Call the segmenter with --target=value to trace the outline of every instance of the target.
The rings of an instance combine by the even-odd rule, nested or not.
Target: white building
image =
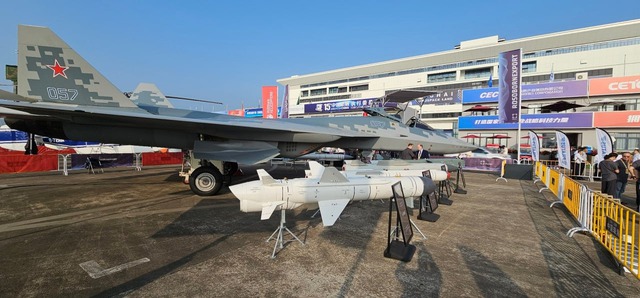
[[[531,129],[544,136],[543,145],[554,146],[554,133],[557,128],[568,134],[572,145],[595,145],[594,127],[604,128],[615,137],[617,150],[640,148],[640,19],[512,40],[505,40],[495,36],[462,42],[452,50],[358,66],[280,79],[278,83],[289,86],[290,114],[294,117],[361,115],[360,107],[395,90],[406,89],[435,90],[441,94],[426,99],[420,113],[418,106],[411,106],[407,113],[418,115],[433,127],[444,130],[461,137],[471,134],[479,135],[480,139],[466,139],[477,144],[495,143],[512,145],[516,143],[516,126],[495,123],[497,118],[495,109],[479,115],[464,111],[476,105],[497,107],[498,66],[497,57],[500,52],[521,48],[523,53],[522,66],[522,106],[522,127],[524,132]],[[562,100],[582,106],[559,112],[546,110],[541,107]],[[497,134],[507,134],[509,139],[486,139]],[[489,88],[489,78],[495,87]]]

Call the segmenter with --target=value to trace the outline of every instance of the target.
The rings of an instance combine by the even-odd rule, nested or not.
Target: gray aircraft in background
[[[18,29],[18,95],[0,90],[0,106],[22,112],[15,113],[5,112],[1,115],[11,128],[35,134],[57,138],[98,142],[176,148],[189,150],[192,167],[188,173],[191,190],[199,195],[215,195],[221,188],[223,181],[223,162],[254,164],[269,160],[277,156],[293,158],[307,154],[323,147],[358,148],[358,149],[399,151],[405,149],[408,143],[422,144],[436,154],[466,152],[476,147],[416,121],[407,124],[379,109],[365,109],[370,117],[296,118],[284,119],[253,119],[214,113],[176,109],[155,100],[146,100],[135,102],[127,97],[53,32],[49,28],[21,25]]]

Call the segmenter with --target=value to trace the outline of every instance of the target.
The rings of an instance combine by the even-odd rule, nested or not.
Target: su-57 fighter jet
[[[130,100],[68,45],[48,28],[31,26],[18,26],[18,95],[0,91],[0,106],[27,113],[6,113],[2,115],[9,126],[14,129],[56,138],[122,144],[175,148],[190,150],[191,164],[189,183],[192,191],[199,195],[215,195],[220,189],[224,180],[221,172],[224,161],[246,164],[260,163],[278,156],[293,158],[312,152],[323,146],[398,151],[404,149],[408,143],[421,143],[430,148],[432,153],[455,153],[469,151],[475,147],[427,126],[412,123],[407,125],[388,115],[382,110],[368,110],[370,117],[303,118],[283,119],[248,119],[234,116],[176,109],[155,104],[147,106]]]

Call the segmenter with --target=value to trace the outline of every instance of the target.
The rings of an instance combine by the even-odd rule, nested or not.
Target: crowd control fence
[[[542,162],[536,162],[534,166],[536,178],[535,182],[543,182],[545,186],[541,188],[540,192],[546,189],[550,190],[558,200],[553,202],[550,205],[563,204],[579,225],[571,229],[566,233],[570,238],[577,232],[582,232],[590,234],[609,251],[615,260],[628,271],[632,273],[636,278],[640,279],[640,273],[638,269],[640,241],[640,224],[636,221],[640,219],[639,213],[621,204],[620,200],[614,199],[610,196],[588,188],[583,184],[564,174],[562,169],[558,169],[555,165],[549,165]]]

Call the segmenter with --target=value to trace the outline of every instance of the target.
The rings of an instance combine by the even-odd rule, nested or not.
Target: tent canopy
[[[554,103],[546,105],[540,107],[542,111],[543,110],[547,110],[553,112],[558,112],[567,110],[580,107],[584,107],[585,106],[579,104],[567,102],[568,101],[559,101]]]
[[[496,108],[482,105],[476,105],[464,111],[467,112],[485,112],[490,111],[495,109]]]

